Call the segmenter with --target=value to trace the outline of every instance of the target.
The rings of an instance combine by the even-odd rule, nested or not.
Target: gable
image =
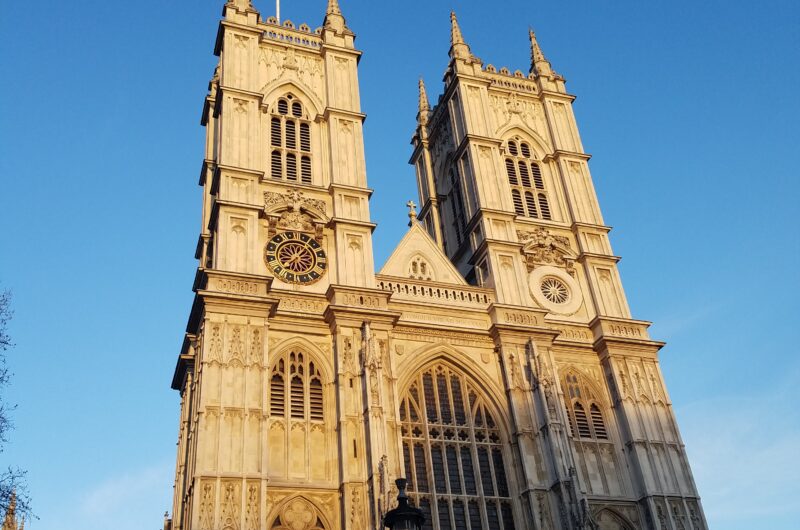
[[[413,223],[409,230],[399,243],[379,273],[381,275],[409,278],[461,285],[468,285],[458,271],[419,223]]]

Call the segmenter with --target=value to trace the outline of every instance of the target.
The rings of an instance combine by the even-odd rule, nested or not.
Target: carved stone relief
[[[492,94],[490,97],[490,104],[494,117],[497,130],[505,127],[514,117],[518,117],[522,122],[544,137],[547,130],[543,109],[540,103],[520,97],[515,94],[510,96]]]
[[[362,497],[360,488],[357,486],[351,486],[350,527],[353,530],[363,530],[363,526],[364,514]]]
[[[252,331],[250,348],[247,362],[250,366],[252,364],[261,365],[262,363],[262,351],[263,347],[261,335],[261,331],[257,328]]]
[[[265,94],[269,89],[269,85],[274,79],[283,78],[296,79],[306,87],[310,88],[316,96],[322,94],[322,82],[324,75],[321,58],[296,52],[294,48],[289,47],[285,50],[270,47],[262,49],[260,54],[261,74],[261,84],[266,83],[261,90]],[[284,75],[279,75],[282,71]]]
[[[522,251],[525,256],[528,271],[532,271],[538,265],[552,265],[564,268],[571,276],[575,277],[574,258],[569,239],[563,236],[554,235],[544,228],[538,228],[531,231],[517,231],[517,237],[523,245]]]
[[[241,485],[237,479],[236,481],[223,481],[222,486],[221,519],[221,526],[222,530],[240,530],[241,495],[240,491]]]
[[[245,514],[245,520],[246,530],[260,530],[260,486],[258,482],[248,482],[247,487],[247,492]]]
[[[236,361],[240,363],[244,363],[244,344],[241,335],[241,328],[237,326],[238,327],[233,327],[229,341],[229,346],[228,355],[226,362],[230,363]]]
[[[211,362],[217,361],[217,362],[221,361],[222,347],[222,338],[220,334],[220,325],[214,323],[211,327],[211,335],[209,339],[208,361]]]
[[[200,525],[200,530],[213,530],[214,524],[215,486],[215,482],[212,480],[202,480],[200,486],[199,527]]]
[[[539,526],[541,530],[552,530],[552,518],[549,501],[545,492],[536,492],[537,508],[537,512],[539,516]]]

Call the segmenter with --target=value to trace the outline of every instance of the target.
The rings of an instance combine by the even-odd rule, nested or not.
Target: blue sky
[[[576,96],[575,111],[606,220],[635,317],[654,321],[651,335],[669,343],[662,353],[663,369],[712,529],[792,528],[800,514],[795,481],[800,472],[800,409],[795,405],[800,377],[797,346],[800,246],[795,226],[800,195],[796,165],[800,103],[800,3],[793,1],[678,0],[658,2],[415,0],[395,2],[342,1],[342,8],[364,54],[360,71],[368,166],[378,266],[406,230],[406,199],[416,196],[408,142],[414,127],[417,77],[424,76],[432,100],[439,94],[449,46],[448,11],[456,8],[466,41],[486,64],[528,69],[527,27],[532,24],[549,59]],[[16,315],[11,331],[18,346],[8,355],[15,379],[3,397],[18,404],[15,429],[0,461],[26,467],[38,518],[30,530],[156,529],[170,504],[179,397],[168,387],[192,298],[193,254],[200,220],[201,104],[216,59],[212,52],[222,0],[6,2],[0,22],[0,66],[6,80],[0,85],[0,287],[13,290]],[[326,1],[283,1],[283,17],[320,26]],[[263,16],[273,15],[275,3],[255,0]]]

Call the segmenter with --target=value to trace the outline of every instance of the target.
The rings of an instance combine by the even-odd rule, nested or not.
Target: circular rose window
[[[577,279],[571,276],[559,267],[541,265],[536,267],[529,275],[528,282],[529,292],[536,304],[554,314],[561,315],[572,315],[580,309],[583,302],[581,286]]]
[[[569,290],[565,284],[557,278],[552,277],[548,277],[541,281],[540,288],[543,295],[551,302],[557,304],[565,304],[569,299]]]

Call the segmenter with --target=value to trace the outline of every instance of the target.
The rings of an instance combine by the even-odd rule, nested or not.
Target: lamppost
[[[398,507],[387,512],[384,518],[384,526],[393,530],[421,530],[425,517],[421,510],[409,505],[409,499],[405,491],[407,480],[404,478],[398,478],[395,482],[399,491],[397,499],[398,501]]]

